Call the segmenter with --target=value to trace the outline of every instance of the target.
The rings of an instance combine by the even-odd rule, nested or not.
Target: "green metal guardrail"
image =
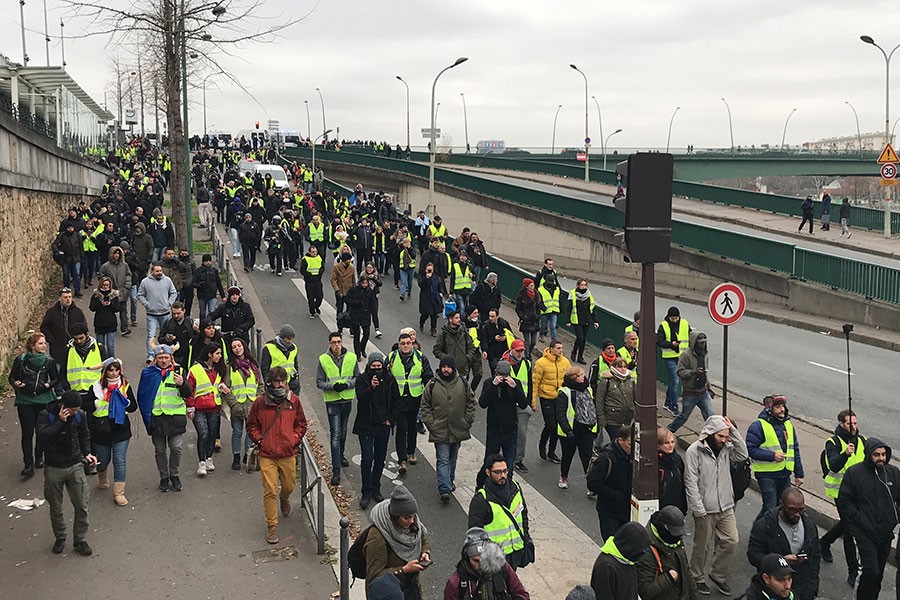
[[[838,289],[900,305],[900,270],[893,268],[801,249],[791,244],[691,224],[673,219],[673,242],[693,249],[784,273],[794,277],[819,283]],[[482,178],[451,170],[436,168],[435,175],[436,181],[458,188],[500,198],[507,201],[552,211],[556,213],[622,230],[625,217],[611,206],[589,202],[559,194],[555,194]],[[321,159],[360,165],[387,171],[404,173],[421,178],[428,178],[428,166],[407,161],[354,153],[321,151]],[[308,149],[291,149],[290,154],[305,157],[309,154]]]

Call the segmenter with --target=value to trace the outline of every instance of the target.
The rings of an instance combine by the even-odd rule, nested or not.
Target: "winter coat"
[[[370,287],[363,288],[361,285],[354,285],[347,293],[344,298],[345,303],[349,311],[350,319],[350,323],[355,326],[366,327],[370,327],[373,316],[377,314],[377,298],[374,290]]]
[[[364,547],[364,554],[366,561],[366,586],[367,590],[370,583],[379,577],[387,573],[393,573],[405,565],[406,561],[400,558],[391,548],[377,527],[373,526],[368,529]],[[402,589],[406,591],[403,597],[421,598],[421,591],[418,574],[396,574]],[[422,547],[423,553],[431,553],[430,546],[427,539],[427,535],[423,530],[422,535]]]
[[[155,219],[149,224],[148,232],[153,242],[155,248],[174,247],[174,229],[166,219],[161,226]]]
[[[455,443],[471,438],[470,430],[475,418],[476,404],[473,393],[465,381],[455,372],[449,381],[438,375],[426,386],[421,405],[422,420],[429,431],[429,443]]]
[[[132,241],[132,253],[136,256],[137,262],[138,270],[142,276],[147,273],[154,250],[153,239],[146,233],[145,226],[140,222],[135,228],[135,234]]]
[[[478,335],[481,345],[480,350],[487,353],[489,361],[498,361],[503,354],[509,349],[509,343],[506,336],[506,330],[511,330],[511,326],[503,317],[498,317],[496,324],[486,320],[479,326]],[[495,338],[499,335],[502,339],[499,341]],[[474,325],[478,326],[477,321]]]
[[[207,267],[202,265],[194,271],[192,285],[197,291],[197,297],[201,300],[208,300],[220,297],[225,297],[225,291],[222,284],[218,269],[212,266]]]
[[[91,296],[89,306],[90,310],[95,313],[94,318],[94,331],[98,335],[116,332],[118,325],[118,318],[121,305],[119,298],[119,291],[114,289],[105,294],[99,290],[95,290]],[[104,304],[105,299],[109,304]]]
[[[169,261],[164,259],[160,261],[163,267],[164,275],[171,279],[176,290],[180,291],[184,285],[185,279],[188,272],[188,266],[177,257]]]
[[[92,415],[96,407],[96,400],[105,392],[98,383],[91,387],[89,403],[86,408],[92,443],[98,445],[109,446],[130,439],[132,435],[130,421],[127,415],[123,424],[116,424],[110,416],[97,418]],[[135,412],[138,407],[134,387],[129,384],[127,391],[125,395],[128,401],[126,413]]]
[[[688,504],[695,517],[702,517],[709,513],[721,513],[733,508],[735,504],[733,492],[730,463],[746,460],[748,456],[746,445],[740,433],[733,425],[729,427],[725,424],[723,417],[713,415],[703,426],[698,440],[691,444],[685,454],[685,474],[684,478]],[[717,456],[708,444],[708,440],[716,431],[729,428],[730,441],[724,445]]]
[[[230,339],[234,337],[239,337],[247,341],[249,340],[248,336],[250,331],[255,325],[255,318],[251,306],[243,298],[239,298],[238,303],[233,303],[230,299],[221,304],[219,304],[215,310],[208,314],[207,318],[213,321],[221,318],[221,328],[224,334],[230,334]]]
[[[636,395],[636,386],[634,378],[629,376],[623,380],[613,375],[611,371],[607,370],[600,373],[600,379],[594,392],[594,396],[597,408],[598,425],[604,427],[608,425],[630,425],[634,418]]]
[[[74,414],[64,421],[58,418],[58,414],[62,405],[60,401],[54,401],[38,414],[36,425],[36,431],[38,439],[43,449],[45,465],[51,467],[66,468],[78,463],[91,452],[90,436],[86,415],[81,409],[77,409],[78,415]]]
[[[180,323],[170,316],[163,324],[158,333],[157,338],[159,342],[173,346],[176,342],[180,346],[173,354],[173,358],[177,364],[186,368],[190,367],[187,363],[190,350],[190,344],[194,333],[191,320],[185,317]],[[170,335],[174,337],[171,339],[167,338]]]
[[[487,410],[487,431],[492,433],[501,434],[516,432],[518,425],[518,413],[517,408],[524,409],[529,405],[529,400],[525,395],[521,382],[515,378],[511,378],[515,385],[511,388],[505,381],[495,386],[494,378],[491,377],[484,381],[479,401],[479,405]]]
[[[791,565],[797,572],[793,577],[792,589],[795,600],[811,600],[818,596],[821,552],[817,527],[809,515],[804,514],[800,516],[804,529],[804,539],[800,552],[807,555],[807,561]],[[768,511],[753,523],[748,544],[747,555],[749,562],[758,569],[764,557],[772,552],[784,556],[792,553],[789,542],[778,521],[779,508],[777,507]]]
[[[758,420],[752,422],[747,430],[746,443],[749,455],[752,460],[771,462],[775,461],[774,451],[761,448],[765,438],[760,420],[764,420],[772,425],[783,452],[787,453],[786,436],[786,422],[791,419],[786,410],[784,420],[778,420],[764,409],[758,414]],[[804,478],[804,470],[801,458],[800,449],[796,428],[795,427],[794,438],[794,477]],[[774,472],[755,472],[756,478],[777,478],[790,477],[790,472],[786,470]]]
[[[687,514],[687,501],[684,480],[684,472],[685,468],[683,460],[677,452],[668,453],[658,452],[659,490],[659,508],[661,509],[668,505],[679,507],[683,514]]]
[[[665,543],[656,535],[648,523],[647,527],[651,540],[651,548],[635,565],[637,576],[639,594],[642,600],[697,600],[699,596],[695,581],[691,574],[690,567],[683,542],[673,545]],[[668,571],[675,570],[679,575],[677,581],[673,580]]]
[[[56,396],[61,394],[59,369],[56,362],[48,354],[34,353],[23,353],[15,358],[8,376],[9,385],[15,392],[15,398],[14,405],[45,405],[55,400]],[[22,388],[14,386],[17,380],[25,384]]]
[[[445,585],[443,597],[444,600],[476,600],[481,597],[480,579],[469,576],[462,562],[457,565],[456,570],[452,573]],[[502,571],[493,577],[494,585],[494,599],[499,600],[530,600],[530,596],[519,579],[515,571],[508,563],[504,563]]]
[[[247,419],[246,425],[249,438],[255,443],[260,444],[260,453],[261,457],[276,459],[294,456],[307,430],[308,424],[300,400],[296,394],[289,392],[288,398],[283,399],[283,403],[287,403],[278,415],[278,410],[281,405],[270,400],[266,394],[260,396],[253,404]],[[268,430],[261,444],[259,439]]]
[[[547,400],[555,400],[559,389],[563,383],[564,372],[572,365],[565,356],[555,357],[549,348],[545,348],[542,358],[534,362],[532,373],[532,384],[531,389],[533,398],[539,398]]]
[[[254,220],[248,223],[246,221],[242,223],[238,229],[238,236],[240,244],[254,248],[258,246],[260,242],[262,234],[261,225]]]
[[[332,267],[331,284],[334,291],[342,295],[346,295],[356,284],[356,272],[352,262],[346,262],[341,261]]]
[[[518,293],[515,300],[515,310],[519,320],[519,328],[520,332],[525,333],[537,332],[539,328],[538,295],[533,298],[529,297],[526,289],[522,288]]]
[[[485,497],[479,492],[475,493],[470,501],[468,513],[468,527],[484,527],[493,521],[493,512],[491,503],[510,508],[510,503],[514,497],[521,489],[513,479],[508,478],[505,486],[500,487],[486,478],[483,486]],[[525,538],[530,538],[530,533],[527,500],[523,492],[522,497],[522,527]],[[516,567],[520,565],[525,552],[525,548],[511,552],[506,555],[508,563]]]
[[[897,512],[900,501],[900,469],[890,463],[892,449],[875,437],[869,437],[865,445],[866,460],[850,467],[844,474],[836,504],[842,521],[850,534],[855,537],[865,537],[877,543],[891,540],[893,531],[898,522]],[[881,447],[886,448],[887,460],[883,468],[876,468],[871,458],[873,451]]]
[[[113,288],[119,290],[119,298],[120,302],[124,302],[128,300],[129,294],[129,290],[132,284],[132,279],[131,270],[125,261],[125,254],[119,246],[112,246],[109,251],[108,256],[108,261],[101,266],[98,275],[110,277]],[[120,257],[117,261],[115,257],[117,252]]]
[[[804,218],[809,218],[813,217],[813,213],[814,207],[812,200],[807,196],[801,204],[801,211]]]
[[[433,275],[430,279],[423,274],[418,279],[418,284],[420,289],[419,298],[419,311],[420,315],[435,315],[441,312],[443,306],[442,296],[446,294],[446,290],[442,279]]]
[[[601,551],[594,563],[591,576],[591,586],[595,593],[596,600],[638,600],[638,581],[634,564],[622,562],[619,558]]]
[[[478,309],[481,320],[487,320],[490,309],[500,309],[501,305],[501,292],[498,286],[491,287],[487,282],[477,284],[469,297],[469,303],[473,305]]]
[[[60,365],[66,364],[67,343],[71,339],[70,328],[74,323],[87,323],[84,313],[73,302],[65,311],[59,301],[45,312],[39,331],[44,334],[49,345],[49,351],[54,360]]]
[[[352,430],[353,435],[367,436],[373,426],[389,421],[392,427],[397,421],[400,402],[400,395],[396,379],[387,369],[383,369],[378,375],[380,382],[378,386],[373,388],[371,384],[372,375],[368,370],[356,378],[355,384],[357,401],[357,411]]]
[[[696,340],[700,332],[691,330],[689,337],[689,348],[681,353],[678,359],[677,368],[677,375],[682,382],[683,395],[697,395],[705,393],[708,388],[709,358],[707,353],[701,353],[697,351]],[[702,373],[697,370],[701,368],[706,370]]]
[[[620,519],[627,521],[630,517],[630,503],[632,484],[632,467],[630,458],[615,440],[606,445],[597,457],[593,460],[593,464],[586,475],[586,481],[588,489],[597,495],[596,506],[597,512],[612,518]]]
[[[81,238],[77,230],[71,233],[64,231],[60,233],[54,241],[52,245],[53,250],[59,264],[63,264],[72,265],[80,262],[83,254],[83,246]]]
[[[461,324],[454,330],[448,323],[443,326],[438,334],[433,347],[433,354],[439,361],[445,354],[454,358],[457,370],[461,377],[466,377],[469,372],[471,363],[477,359],[480,360],[480,356],[475,348],[474,343],[465,326]]]

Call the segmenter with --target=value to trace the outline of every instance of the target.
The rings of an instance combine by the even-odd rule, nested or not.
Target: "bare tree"
[[[160,100],[163,104],[169,139],[169,149],[172,166],[171,196],[173,219],[177,241],[184,248],[187,244],[189,224],[185,215],[185,181],[189,168],[185,151],[187,136],[182,119],[182,70],[186,69],[187,57],[219,72],[243,89],[238,80],[221,67],[216,58],[220,53],[231,55],[231,49],[250,43],[271,42],[282,32],[306,18],[272,17],[263,15],[264,0],[151,0],[123,2],[124,8],[99,1],[66,0],[76,15],[88,20],[84,33],[72,37],[106,36],[112,49],[136,43],[149,64],[158,74]]]

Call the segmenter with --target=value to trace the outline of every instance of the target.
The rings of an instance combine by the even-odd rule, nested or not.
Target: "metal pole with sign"
[[[716,286],[709,295],[708,306],[710,317],[717,323],[723,326],[723,375],[722,398],[722,415],[727,415],[727,388],[728,346],[728,331],[730,326],[738,322],[746,310],[746,296],[740,287],[732,283],[723,283]]]

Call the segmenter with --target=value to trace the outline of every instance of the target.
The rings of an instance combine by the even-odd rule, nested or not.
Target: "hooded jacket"
[[[440,359],[447,355],[454,357],[457,370],[461,377],[466,377],[469,372],[471,362],[481,359],[467,330],[466,326],[462,323],[454,330],[448,322],[441,328],[433,347],[433,352],[436,358]]]
[[[489,377],[482,385],[482,389],[479,400],[479,405],[487,410],[487,431],[497,434],[505,434],[516,432],[518,428],[518,409],[523,409],[527,407],[529,402],[524,393],[521,382],[514,378],[511,378],[515,386],[511,387],[504,381],[495,386],[494,377]]]
[[[149,268],[154,249],[153,239],[146,231],[146,226],[142,223],[135,224],[135,234],[132,241],[132,249],[136,259],[138,270],[141,276],[145,275]]]
[[[564,355],[555,358],[549,347],[544,350],[542,357],[536,361],[533,366],[531,391],[533,397],[549,400],[555,400],[559,389],[563,383],[564,372],[572,365]]]
[[[422,420],[429,431],[429,443],[457,443],[471,438],[470,430],[475,418],[476,404],[473,393],[470,388],[456,371],[449,380],[443,379],[439,373],[426,386],[421,405]]]
[[[642,600],[695,600],[699,597],[695,581],[692,576],[683,541],[672,544],[663,541],[659,535],[652,516],[647,526],[652,548],[636,564],[638,587]],[[670,569],[678,572],[678,577],[675,581],[669,573]]]
[[[738,462],[748,458],[746,445],[740,433],[732,424],[729,428],[722,416],[714,415],[709,417],[703,426],[698,440],[691,444],[685,454],[685,485],[689,507],[696,517],[702,517],[709,513],[720,513],[731,509],[735,506],[730,466],[730,461]],[[725,444],[717,455],[709,444],[709,438],[715,433],[724,429],[729,429],[730,441]]]
[[[702,332],[692,330],[689,335],[689,349],[679,355],[677,366],[677,374],[682,383],[683,393],[691,395],[703,394],[708,388],[708,373],[709,369],[708,352],[698,350],[697,339]],[[700,368],[706,369],[705,373],[698,372]]]
[[[636,397],[636,384],[634,378],[629,375],[623,379],[614,376],[611,370],[607,370],[600,373],[600,379],[594,392],[594,396],[597,408],[598,425],[602,426],[613,425],[630,425],[634,417]]]
[[[62,405],[60,401],[54,401],[49,404],[38,415],[35,427],[38,439],[43,449],[46,466],[52,467],[66,468],[78,463],[91,452],[90,436],[86,415],[81,409],[77,410],[78,414],[70,416],[65,422],[57,417]]]
[[[898,503],[900,503],[900,469],[890,463],[892,453],[891,447],[874,437],[869,437],[865,444],[866,460],[851,467],[845,472],[836,504],[842,521],[851,535],[868,538],[877,543],[891,540],[894,528],[898,523]],[[872,453],[879,448],[884,448],[886,452],[886,462],[884,467],[878,469],[872,461]]]
[[[608,443],[594,460],[586,476],[586,482],[588,489],[597,495],[596,506],[597,512],[609,517],[627,521],[630,517],[630,503],[633,473],[630,457],[623,450],[615,438],[612,442]]]
[[[221,318],[221,327],[223,332],[227,334],[231,334],[231,337],[240,337],[249,341],[248,334],[255,324],[255,318],[250,304],[240,297],[237,303],[233,303],[230,298],[223,303],[219,304],[208,316],[207,318],[213,321]]]
[[[786,408],[785,416],[782,420],[776,419],[767,409],[763,409],[758,416],[758,420],[752,422],[748,428],[746,442],[749,455],[751,459],[759,461],[775,462],[775,452],[761,448],[765,439],[760,420],[764,420],[771,424],[775,431],[783,452],[787,454],[786,429],[785,423],[791,418]],[[794,477],[803,478],[804,474],[798,438],[795,428],[793,444],[794,460]],[[784,470],[776,472],[755,472],[756,479],[765,478],[778,478],[791,476],[789,471]]]
[[[170,278],[164,275],[158,280],[151,276],[144,278],[139,285],[137,293],[137,299],[145,308],[148,315],[157,316],[164,316],[168,314],[172,305],[177,299],[178,294],[175,286]]]
[[[590,586],[594,590],[597,600],[638,600],[638,580],[635,565],[647,550],[650,544],[649,535],[644,527],[634,522],[629,522],[617,531],[615,536],[608,538],[602,547],[593,567]]]
[[[804,540],[800,552],[808,555],[807,561],[792,565],[796,572],[793,578],[792,590],[796,600],[812,600],[818,595],[821,552],[817,526],[806,513],[800,516],[804,529]],[[772,552],[784,556],[792,554],[789,542],[778,521],[779,507],[768,511],[753,523],[748,544],[747,555],[749,562],[758,569],[764,557]]]
[[[125,261],[125,252],[118,246],[112,246],[109,251],[108,256],[108,261],[101,266],[99,272],[99,276],[106,276],[111,279],[113,288],[119,290],[119,299],[122,303],[127,300],[129,295],[129,290],[132,284],[131,270]],[[116,261],[117,252],[120,259]]]

